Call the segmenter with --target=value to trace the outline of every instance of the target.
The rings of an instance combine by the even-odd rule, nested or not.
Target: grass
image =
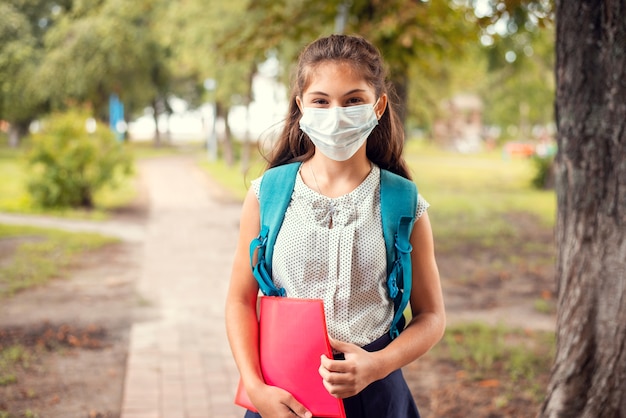
[[[22,151],[3,147],[0,147],[0,211],[20,212],[25,210],[31,206],[31,201],[27,191],[27,172],[22,163]]]
[[[436,358],[453,362],[458,369],[457,376],[478,382],[483,386],[493,385],[503,388],[504,399],[510,398],[523,392],[539,401],[545,388],[542,383],[549,375],[555,352],[555,337],[553,333],[506,328],[502,326],[490,326],[480,323],[469,323],[448,328],[443,340],[431,351]]]
[[[243,201],[252,180],[261,175],[265,166],[265,162],[259,157],[251,162],[251,165],[246,174],[243,171],[241,165],[237,164],[229,167],[222,159],[211,163],[205,158],[198,158],[198,165],[203,169],[235,198],[241,201]]]
[[[450,205],[441,204],[443,208],[451,209],[456,208],[467,210],[471,213],[479,214],[483,212],[485,202],[487,209],[501,212],[510,211],[522,211],[535,214],[548,225],[553,224],[555,213],[555,199],[553,191],[538,190],[532,186],[532,180],[535,174],[535,168],[531,159],[515,158],[505,158],[499,150],[474,154],[464,154],[447,152],[420,141],[407,142],[405,157],[414,174],[415,180],[425,194],[438,203],[454,203]],[[493,198],[491,201],[485,201],[485,197]]]
[[[137,188],[134,179],[131,177],[118,176],[117,182],[117,186],[113,187],[106,185],[101,189],[97,191],[94,197],[97,209],[105,213],[113,209],[128,205],[137,195]]]
[[[0,297],[9,296],[18,291],[42,284],[53,278],[63,277],[67,268],[77,259],[78,255],[85,251],[98,248],[117,241],[116,239],[92,233],[72,233],[51,229],[47,229],[24,226],[0,225],[0,242],[10,243],[6,246],[12,249],[12,253],[4,259],[0,258]],[[15,239],[15,245],[10,244]]]
[[[533,302],[533,306],[535,311],[546,314],[554,314],[556,311],[556,305],[555,307],[556,302],[551,298],[538,298]]]
[[[19,368],[24,369],[28,368],[31,359],[28,351],[22,345],[12,345],[5,348],[0,347],[0,386],[6,386],[17,383],[17,378],[16,373]]]
[[[527,214],[537,219],[542,227],[550,228],[555,224],[556,200],[554,191],[538,190],[531,185],[534,174],[534,166],[531,160],[505,158],[497,151],[474,154],[463,154],[446,152],[418,141],[412,141],[407,144],[405,156],[414,175],[414,179],[420,191],[434,209],[429,212],[437,238],[448,242],[469,241],[475,242],[484,247],[494,247],[504,240],[514,236],[515,230],[507,218],[521,214]]]

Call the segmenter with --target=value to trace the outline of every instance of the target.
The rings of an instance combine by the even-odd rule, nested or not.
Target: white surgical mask
[[[301,130],[307,134],[317,148],[327,157],[336,161],[344,161],[352,157],[365,142],[378,122],[374,109],[375,105],[369,104],[355,106],[326,108],[318,108],[304,107],[302,117],[299,122]]]

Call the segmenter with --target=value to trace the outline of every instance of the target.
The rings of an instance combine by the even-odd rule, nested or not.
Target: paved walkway
[[[0,213],[0,223],[14,225],[28,225],[45,228],[53,228],[65,230],[73,232],[93,232],[115,237],[125,241],[134,242],[142,242],[144,239],[144,229],[143,225],[121,221],[99,221],[97,222],[86,220],[67,219],[47,216],[31,215],[26,215],[10,213]]]
[[[226,340],[224,322],[224,302],[238,230],[239,205],[217,203],[211,196],[209,180],[185,157],[167,157],[142,162],[141,174],[147,186],[150,202],[150,212],[145,236],[142,274],[137,284],[140,297],[158,312],[154,320],[133,323],[131,331],[121,418],[220,418],[241,417],[244,411],[232,403],[238,375]]]

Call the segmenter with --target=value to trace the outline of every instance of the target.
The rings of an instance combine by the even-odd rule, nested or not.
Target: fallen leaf
[[[499,387],[500,383],[499,380],[495,379],[485,379],[487,380],[483,380],[478,383],[479,386],[485,388],[492,388]]]

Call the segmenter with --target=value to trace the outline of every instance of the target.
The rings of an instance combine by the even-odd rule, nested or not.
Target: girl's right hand
[[[263,387],[256,390],[253,396],[251,396],[251,400],[263,418],[292,418],[296,417],[303,418],[312,418],[312,413],[301,404],[288,392],[278,387],[267,385],[263,385]]]

